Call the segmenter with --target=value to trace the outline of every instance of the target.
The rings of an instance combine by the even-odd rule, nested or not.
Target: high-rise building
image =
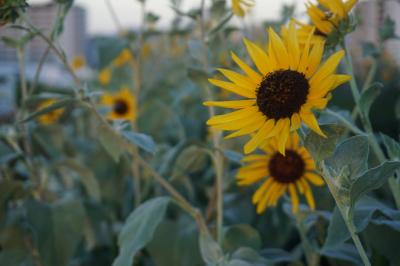
[[[76,6],[72,6],[64,21],[63,31],[57,43],[65,52],[68,58],[78,55],[83,55],[85,51],[86,35],[86,14],[83,8]],[[44,32],[48,36],[57,19],[59,6],[54,3],[48,3],[50,4],[32,5],[27,10],[27,14],[33,25]],[[26,47],[26,58],[28,62],[38,62],[43,55],[49,45],[39,37],[35,37]],[[12,63],[17,60],[15,49],[8,47],[2,42],[0,42],[0,63]],[[17,39],[24,34],[21,30],[9,28],[0,29],[0,37],[4,36]],[[55,55],[50,53],[47,62],[55,61]]]

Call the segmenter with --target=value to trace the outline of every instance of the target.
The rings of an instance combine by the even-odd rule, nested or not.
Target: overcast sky
[[[90,33],[111,33],[116,31],[116,27],[111,18],[106,5],[105,0],[75,0],[75,3],[86,8],[88,17],[88,25]],[[252,15],[247,19],[251,22],[255,22],[278,17],[281,5],[285,3],[298,3],[298,7],[300,10],[304,10],[304,2],[296,0],[256,0],[256,5],[253,9]],[[139,6],[137,0],[111,0],[113,6],[124,28],[135,27],[140,22],[139,11]],[[159,24],[162,26],[168,25],[174,13],[170,8],[170,0],[147,0],[147,9],[160,16],[161,18]],[[200,0],[183,0],[185,9],[200,5]],[[51,0],[28,0],[29,4],[49,2]]]

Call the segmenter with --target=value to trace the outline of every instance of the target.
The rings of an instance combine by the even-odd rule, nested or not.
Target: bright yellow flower
[[[111,110],[108,115],[108,118],[112,120],[119,119],[128,120],[132,121],[136,119],[137,114],[136,105],[136,99],[134,95],[130,91],[128,87],[124,87],[116,93],[112,94],[104,94],[101,100],[102,104],[106,105],[111,107]]]
[[[255,2],[254,0],[232,0],[232,10],[235,15],[239,17],[244,17],[247,12],[254,6]]]
[[[148,58],[151,54],[152,52],[152,48],[151,44],[146,42],[147,43],[144,43],[141,49],[141,58],[144,59]]]
[[[101,85],[105,86],[109,84],[111,80],[111,70],[109,69],[104,69],[99,73],[98,80],[99,81]]]
[[[243,160],[247,164],[239,169],[236,178],[239,186],[248,186],[257,183],[261,184],[253,196],[252,201],[257,207],[257,213],[262,213],[267,207],[276,205],[280,197],[287,191],[291,197],[293,212],[297,212],[299,205],[299,201],[298,192],[304,195],[308,204],[311,209],[315,209],[315,203],[309,183],[321,187],[324,183],[323,179],[315,172],[315,163],[307,150],[299,144],[299,138],[296,132],[290,136],[288,141],[285,146],[287,156],[283,156],[279,151],[279,141],[274,139],[261,147],[263,153],[245,156]]]
[[[72,69],[76,71],[77,70],[81,69],[85,64],[85,62],[86,62],[84,57],[80,56],[77,56],[73,58],[71,66],[72,66]]]
[[[321,63],[324,52],[324,45],[318,42],[314,44],[310,42],[310,37],[302,50],[300,49],[295,24],[290,22],[287,38],[282,39],[275,33],[273,29],[269,29],[269,43],[266,51],[247,39],[244,40],[248,52],[259,72],[254,70],[232,52],[232,58],[245,74],[241,74],[227,69],[218,69],[229,81],[214,79],[208,79],[212,84],[246,98],[242,100],[226,101],[215,101],[205,102],[205,106],[214,106],[233,109],[236,111],[226,114],[214,116],[207,121],[208,125],[225,130],[237,131],[225,137],[230,138],[254,134],[244,147],[244,152],[249,153],[253,151],[269,138],[278,137],[279,151],[284,155],[285,147],[290,132],[298,129],[302,122],[318,134],[324,136],[313,113],[312,109],[324,109],[328,103],[330,92],[337,87],[352,78],[348,75],[335,75],[336,69],[344,55],[343,50],[337,52]]]
[[[331,34],[339,25],[343,21],[348,19],[348,15],[349,13],[358,1],[359,0],[349,0],[345,1],[341,0],[317,0],[320,6],[315,5],[310,2],[307,6],[307,12],[311,20],[312,26],[308,25],[303,25],[301,29],[306,34],[315,26],[317,30],[315,31],[315,35],[325,37]]]
[[[133,56],[130,50],[128,49],[123,49],[121,53],[119,55],[113,62],[113,66],[118,67],[120,67],[132,61],[133,60]]]
[[[38,120],[41,124],[46,125],[51,124],[57,122],[63,113],[64,112],[64,108],[61,108],[57,109],[39,116],[38,119]],[[39,104],[38,109],[39,110],[43,109],[52,105],[57,102],[56,101],[55,99],[46,99],[48,100],[44,100]]]

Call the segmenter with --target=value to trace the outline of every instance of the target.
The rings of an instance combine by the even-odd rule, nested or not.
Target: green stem
[[[378,142],[375,136],[371,123],[369,119],[368,114],[366,114],[360,109],[359,105],[360,95],[358,87],[356,82],[354,73],[353,68],[351,55],[348,50],[345,44],[343,42],[342,46],[346,53],[346,69],[348,74],[352,76],[350,83],[351,89],[355,103],[355,111],[359,113],[360,115],[361,122],[367,134],[370,145],[379,162],[382,163],[386,161],[386,158],[383,151]],[[394,199],[398,210],[400,208],[400,194],[398,190],[398,186],[397,186],[395,177],[391,177],[389,180],[389,186],[391,190]],[[370,78],[371,80],[374,73],[370,72],[371,78],[367,77],[367,83]]]
[[[356,134],[363,135],[365,135],[365,133],[359,129],[359,128],[352,124],[345,118],[339,114],[329,109],[326,109],[325,112],[326,113],[337,118],[339,121],[351,131]]]
[[[371,266],[369,259],[363,247],[360,239],[356,232],[357,231],[355,227],[353,222],[353,218],[349,216],[348,208],[343,204],[340,198],[339,192],[336,187],[336,185],[332,182],[333,178],[329,174],[323,161],[321,163],[323,177],[330,191],[330,192],[334,199],[337,206],[350,233],[351,237],[360,256],[365,266]]]
[[[306,235],[306,230],[304,226],[303,220],[299,214],[295,216],[295,219],[297,228],[301,239],[301,243],[303,248],[306,260],[308,266],[317,266],[319,265],[320,257],[318,253],[314,252],[314,251]]]
[[[224,186],[223,182],[224,170],[224,165],[223,156],[221,152],[221,132],[212,132],[212,138],[215,152],[214,153],[215,162],[216,182],[216,196],[217,224],[217,238],[219,243],[222,244],[223,236],[223,210]],[[205,0],[202,0],[201,3],[200,26],[201,36],[201,40],[203,45],[204,53],[203,57],[204,63],[204,67],[207,71],[209,69],[208,54],[208,45],[206,33],[205,8]],[[212,101],[214,97],[210,88],[207,84],[205,87],[207,95],[207,100]],[[211,106],[208,108],[210,117],[214,117],[216,113],[214,107]]]

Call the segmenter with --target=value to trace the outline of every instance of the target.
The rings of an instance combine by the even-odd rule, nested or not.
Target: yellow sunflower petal
[[[324,181],[323,178],[316,174],[312,172],[308,172],[305,174],[305,178],[314,185],[316,186],[320,186],[324,185]]]
[[[290,194],[292,205],[292,212],[295,213],[298,211],[299,205],[299,200],[296,189],[294,185],[295,184],[290,184],[289,183],[288,188]]]
[[[320,64],[324,51],[324,43],[322,42],[318,42],[313,45],[313,46],[309,56],[308,61],[306,68],[306,77],[309,78],[313,75],[318,68]]]
[[[254,155],[248,155],[244,157],[241,161],[244,162],[258,161],[259,160],[264,161],[269,157],[265,155],[256,154],[252,154]]]
[[[212,84],[216,86],[226,90],[234,93],[241,96],[248,98],[256,98],[255,91],[252,91],[246,88],[241,87],[233,83],[229,82],[227,82],[215,79],[209,79],[208,81]]]
[[[300,115],[302,120],[308,127],[321,136],[326,138],[326,136],[321,130],[319,126],[318,122],[313,113],[309,112],[301,112]]]
[[[250,67],[235,54],[236,53],[231,52],[231,54],[232,58],[237,65],[243,70],[243,72],[247,74],[249,78],[250,78],[257,84],[261,82],[262,78],[262,76],[260,75]]]
[[[257,45],[250,41],[245,38],[244,41],[245,45],[252,60],[260,72],[264,75],[272,71],[271,66],[268,65],[269,61],[268,55],[259,47]]]
[[[246,143],[244,147],[244,151],[246,154],[250,153],[256,149],[263,141],[265,139],[265,135],[266,137],[274,127],[275,121],[271,119],[267,120],[257,133],[253,136],[251,140]]]
[[[269,38],[271,38],[272,44],[272,48],[274,52],[277,56],[277,60],[280,68],[284,69],[288,69],[289,67],[289,57],[288,52],[281,39],[277,34],[272,28],[269,28]]]
[[[263,184],[260,188],[259,187],[253,195],[252,199],[252,203],[254,204],[257,204],[264,195],[265,193],[271,185],[273,183],[273,179],[272,178],[268,178]]]
[[[291,131],[296,130],[301,127],[301,121],[300,117],[298,113],[294,113],[291,118],[291,127],[290,129]]]
[[[314,198],[312,194],[312,190],[306,181],[305,182],[304,180],[303,185],[305,189],[305,196],[308,204],[311,210],[314,210],[315,208],[315,203]]]
[[[342,50],[341,50],[332,55],[313,76],[310,81],[310,83],[315,84],[317,84],[330,75],[334,72],[342,59],[346,53]]]
[[[265,121],[265,117],[261,117],[261,119],[256,121],[256,122],[245,127],[244,127],[238,131],[234,132],[224,138],[226,139],[229,139],[245,135],[247,135],[254,132],[259,129],[263,125]]]
[[[255,104],[256,102],[256,101],[252,99],[253,100],[246,100],[228,101],[210,101],[204,102],[204,105],[207,106],[211,106],[227,108],[235,109],[239,109],[251,106]]]
[[[211,118],[207,121],[207,125],[215,125],[223,123],[226,123],[253,116],[258,112],[258,107],[254,106],[251,107],[249,107],[242,109],[226,114],[221,115],[217,115]]]
[[[219,71],[227,78],[234,83],[241,87],[245,88],[249,90],[254,90],[256,89],[258,85],[255,83],[249,78],[233,71],[227,69],[223,69],[219,68],[218,71]]]
[[[287,140],[289,136],[290,128],[290,120],[291,119],[287,118],[283,120],[283,122],[282,129],[278,137],[278,148],[280,153],[284,155],[285,155],[286,148],[285,148]]]

